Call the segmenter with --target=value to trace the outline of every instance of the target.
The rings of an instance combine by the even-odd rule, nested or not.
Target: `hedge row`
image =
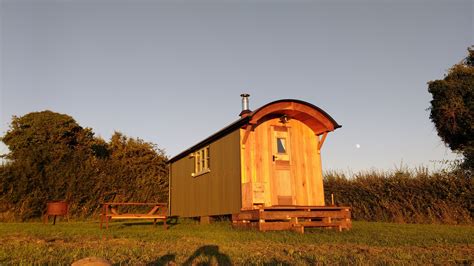
[[[351,178],[336,172],[326,172],[324,182],[326,203],[331,205],[331,194],[334,195],[336,205],[343,206],[350,206],[352,210],[353,220],[378,221],[409,223],[447,223],[451,224],[464,223],[472,223],[474,211],[474,188],[472,176],[462,171],[448,172],[428,173],[428,171],[413,171],[405,170],[392,172],[369,172],[356,174]]]
[[[101,202],[113,201],[120,202],[168,202],[168,176],[166,162],[167,158],[161,150],[157,149],[151,144],[138,139],[125,137],[119,133],[115,133],[110,142],[106,144],[108,155],[101,158],[75,151],[60,159],[46,162],[42,161],[16,160],[0,166],[0,221],[22,221],[41,217],[48,201],[65,201],[69,202],[70,216],[77,218],[86,218],[98,215],[101,209]]]

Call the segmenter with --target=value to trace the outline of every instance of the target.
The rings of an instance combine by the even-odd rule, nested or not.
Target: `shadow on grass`
[[[261,265],[268,266],[278,265],[281,266],[288,266],[292,265],[292,264],[282,261],[274,259],[273,259],[269,262],[264,263]],[[314,264],[312,263],[308,263],[308,265]]]
[[[217,263],[217,265],[232,265],[231,261],[229,256],[219,251],[219,247],[215,245],[206,245],[198,248],[182,265],[188,266],[195,265],[208,265],[212,262]],[[177,264],[175,263],[176,255],[174,254],[167,254],[154,261],[147,264],[148,265],[169,265],[169,264],[173,265]]]
[[[176,255],[174,254],[167,254],[161,257],[157,260],[147,264],[147,266],[159,265],[159,266],[163,265],[163,266],[171,264],[172,265],[177,264],[175,263]]]

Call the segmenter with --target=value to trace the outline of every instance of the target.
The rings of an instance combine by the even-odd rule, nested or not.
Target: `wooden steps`
[[[336,207],[314,206],[274,206],[272,207],[260,207],[259,209],[247,210],[241,210],[241,212],[232,216],[233,226],[239,228],[255,228],[261,231],[286,230],[291,230],[304,233],[304,227],[318,227],[335,228],[340,231],[344,230],[348,230],[352,227],[350,209],[349,207]]]

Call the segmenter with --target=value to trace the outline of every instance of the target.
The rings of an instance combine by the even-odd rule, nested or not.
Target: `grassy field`
[[[80,222],[66,222],[60,221],[55,225],[30,222],[26,223],[0,223],[0,264],[68,264],[81,258],[93,256],[105,258],[118,265],[165,265],[171,263],[195,265],[204,264],[219,265],[234,264],[280,265],[295,264],[365,264],[369,263],[374,264],[466,264],[470,265],[474,263],[474,226],[430,225],[354,222],[352,231],[339,232],[332,230],[317,229],[309,230],[303,235],[291,232],[261,232],[249,230],[237,230],[232,228],[229,222],[219,222],[202,226],[191,220],[181,220],[166,231],[160,226],[154,227],[148,222],[113,222],[108,230],[100,230],[98,222],[94,221]]]

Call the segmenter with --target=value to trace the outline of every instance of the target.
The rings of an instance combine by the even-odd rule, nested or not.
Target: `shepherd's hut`
[[[325,206],[321,158],[321,150],[328,134],[341,126],[326,112],[314,105],[301,100],[287,99],[271,102],[253,111],[249,110],[248,95],[242,94],[242,109],[239,119],[169,160],[170,188],[170,214],[174,216],[189,217],[200,217],[202,222],[207,222],[211,216],[231,215],[234,226],[255,227],[261,230],[275,230],[290,229],[302,231],[309,226],[325,226],[343,229],[351,227],[349,207]]]

